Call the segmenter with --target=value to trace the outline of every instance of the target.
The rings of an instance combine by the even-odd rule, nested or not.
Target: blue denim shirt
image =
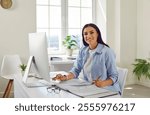
[[[91,73],[93,80],[96,80],[100,75],[100,79],[103,80],[105,80],[109,78],[111,78],[113,82],[114,83],[110,86],[105,87],[105,88],[113,91],[117,91],[120,92],[120,89],[118,79],[118,74],[116,66],[115,55],[115,54],[112,49],[104,45],[100,44],[99,43],[94,54],[93,55],[92,63],[91,68]],[[78,78],[79,74],[83,68],[86,61],[88,57],[89,53],[89,47],[85,46],[80,49],[80,50],[77,58],[75,62],[73,67],[70,72],[73,73],[76,78]],[[84,69],[83,71],[84,79],[88,81],[88,80],[84,73]]]

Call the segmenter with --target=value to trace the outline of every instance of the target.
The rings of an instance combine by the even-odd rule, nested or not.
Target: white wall
[[[137,12],[138,22],[137,35],[138,33],[137,42],[137,57],[140,58],[147,58],[149,57],[150,59],[150,11],[149,13],[150,9],[150,0],[138,0],[138,10]]]
[[[10,54],[18,54],[20,55],[23,62],[25,62],[27,61],[28,53],[28,33],[31,32],[35,32],[36,28],[36,21],[35,23],[36,15],[35,17],[36,13],[36,3],[35,5],[36,0],[13,0],[13,6],[9,9],[3,9],[0,5],[0,65],[2,60],[3,55]],[[1,93],[4,89],[6,85],[7,80],[0,78],[0,91]]]
[[[103,40],[106,42],[107,37],[106,32],[106,0],[95,0],[96,2],[96,7],[95,5],[96,9],[96,15],[95,13],[96,17],[95,15],[96,19],[95,21],[96,23],[100,29]]]
[[[132,72],[133,68],[132,64],[133,64],[135,57],[136,59],[137,47],[137,0],[121,0],[120,2],[121,4],[120,9],[121,7],[120,13],[121,15],[120,36],[121,34],[120,39],[121,37],[120,42],[120,64],[128,68],[129,70],[128,78],[127,79],[127,83],[132,84],[130,83],[135,83],[135,77],[134,77]]]
[[[137,20],[138,18],[137,22],[138,24],[137,31],[137,58],[145,58],[145,59],[149,57],[150,59],[150,12],[149,14],[150,8],[150,0],[136,0],[138,1],[137,8],[138,6],[137,15]],[[140,84],[142,84],[150,87],[150,80],[146,79],[142,79],[139,83]]]
[[[106,28],[107,32],[107,42],[110,46],[110,47],[114,49],[116,54],[117,54],[116,59],[117,57],[117,63],[120,62],[120,0],[107,0],[107,22],[106,26],[107,30]]]
[[[125,67],[129,69],[129,72],[127,80],[127,84],[135,83],[135,80],[132,73],[132,64],[136,56],[137,36],[137,1],[135,0],[107,0],[107,35],[108,43],[115,51],[117,55],[117,64],[122,67]]]
[[[137,83],[140,84],[150,87],[150,80],[146,79],[141,79],[140,83],[135,77],[132,72],[133,68],[132,64],[134,63],[134,59],[137,58],[146,58],[150,57],[150,45],[149,47],[150,41],[150,12],[149,14],[150,8],[150,0],[107,0],[107,35],[108,43],[115,51],[117,55],[117,64],[121,66],[122,67],[127,67],[129,71],[127,81],[126,83],[129,84]]]

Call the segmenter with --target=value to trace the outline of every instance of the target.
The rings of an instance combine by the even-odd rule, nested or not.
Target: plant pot
[[[21,71],[22,75],[23,77],[25,72],[25,71]]]
[[[73,50],[74,49],[66,49],[66,55],[68,56],[72,56]]]

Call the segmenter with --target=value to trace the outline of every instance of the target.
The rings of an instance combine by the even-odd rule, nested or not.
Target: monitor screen
[[[49,70],[50,72],[49,67],[48,55],[47,48],[47,41],[46,34],[45,32],[41,32],[39,33],[29,33],[29,49],[30,57],[28,61],[27,67],[23,78],[23,82],[26,82],[29,74],[31,71],[36,74],[34,75],[37,77],[38,77],[42,78],[47,81],[49,82],[50,81]]]

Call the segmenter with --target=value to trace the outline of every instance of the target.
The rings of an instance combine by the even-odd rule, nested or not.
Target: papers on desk
[[[69,86],[82,86],[91,85],[91,83],[89,82],[83,81],[85,80],[76,79],[73,79],[69,80],[61,82],[61,84]]]
[[[71,93],[80,97],[85,97],[92,98],[90,97],[94,98],[101,97],[105,97],[113,95],[117,95],[118,94],[117,92],[113,92],[103,88],[100,88],[94,85],[94,84],[92,85],[91,83],[79,80],[80,79],[74,79],[70,80],[67,81],[63,82],[62,82],[59,84],[56,85],[61,88],[62,88],[62,89]]]

